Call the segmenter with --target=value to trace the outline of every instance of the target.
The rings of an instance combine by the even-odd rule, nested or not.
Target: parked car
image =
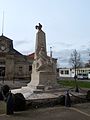
[[[88,74],[84,74],[86,73],[82,74],[78,74],[77,77],[79,79],[88,79]]]
[[[77,77],[77,79],[83,79],[83,75],[82,74],[78,74]]]

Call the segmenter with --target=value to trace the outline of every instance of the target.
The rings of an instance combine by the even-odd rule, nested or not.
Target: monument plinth
[[[39,22],[39,26],[36,26],[37,31],[38,30],[36,34],[36,39],[35,52],[34,61],[32,67],[31,82],[27,85],[30,87],[35,87],[33,88],[44,90],[44,91],[51,88],[55,88],[57,86],[56,75],[56,63],[54,59],[50,57],[47,56],[46,43],[46,38],[45,34],[42,30],[42,28],[41,30],[42,26]]]

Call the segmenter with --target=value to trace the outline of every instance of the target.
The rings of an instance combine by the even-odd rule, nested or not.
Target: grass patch
[[[64,86],[75,87],[75,81],[73,80],[58,80],[58,83]],[[80,88],[90,88],[90,82],[84,81],[78,81],[77,79],[77,83]]]

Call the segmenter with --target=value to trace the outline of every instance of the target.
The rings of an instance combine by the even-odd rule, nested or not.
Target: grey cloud
[[[55,42],[55,41],[51,43],[48,43],[49,47],[50,45],[55,47],[56,46],[62,46],[67,47],[71,47],[73,45],[71,43],[59,42]]]
[[[79,49],[84,50],[85,48],[86,50],[88,46],[86,45],[81,45]]]
[[[27,40],[17,40],[19,41],[15,41],[14,45],[17,46],[24,44],[28,44],[29,41]]]
[[[33,53],[33,51],[27,50],[22,50],[21,53],[25,54],[23,55],[28,55],[32,53]]]
[[[66,49],[56,52],[54,52],[53,57],[56,57],[57,58],[60,65],[60,67],[70,67],[71,66],[69,62],[70,56],[73,50],[71,49]],[[81,57],[81,61],[85,63],[86,62],[90,59],[89,52],[88,54],[88,49],[84,49],[86,50],[79,50],[78,52],[80,53]]]
[[[73,44],[69,43],[60,42],[59,44],[66,47],[71,47],[72,45]]]

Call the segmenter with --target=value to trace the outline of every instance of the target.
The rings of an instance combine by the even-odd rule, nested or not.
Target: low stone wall
[[[77,96],[73,95],[71,97],[71,104],[75,104],[88,102],[87,98],[86,100],[86,95],[81,95]]]
[[[41,99],[31,100],[27,101],[27,103],[29,107],[30,108],[34,108],[47,107],[51,107],[56,105],[60,103],[59,102],[58,98],[51,98],[47,99]]]
[[[56,98],[42,99],[36,99],[27,101],[27,106],[30,108],[35,108],[48,107],[52,107],[58,105],[65,105],[65,97],[66,96],[62,95]],[[70,96],[71,100],[71,105],[75,104],[80,103],[88,102],[85,95],[79,95],[75,96]]]

